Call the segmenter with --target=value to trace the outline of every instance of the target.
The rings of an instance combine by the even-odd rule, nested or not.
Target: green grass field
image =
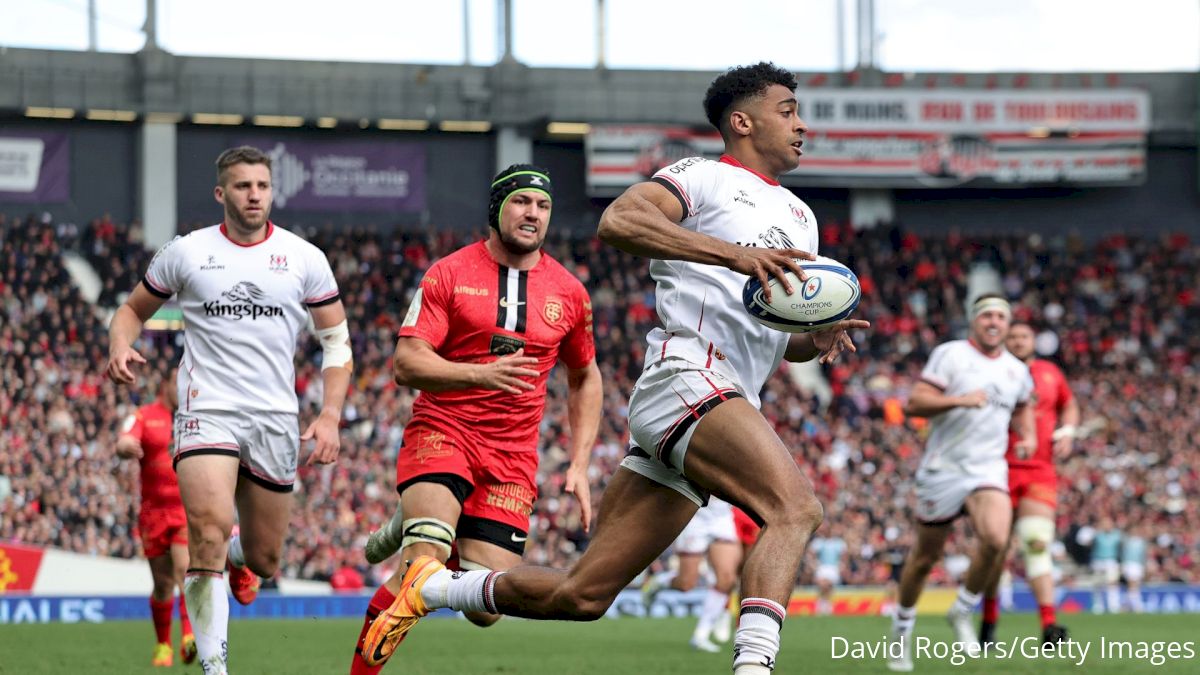
[[[619,619],[587,624],[548,623],[508,620],[484,631],[461,620],[425,620],[412,634],[383,672],[408,675],[490,674],[541,675],[640,673],[671,674],[729,673],[730,653],[708,654],[691,651],[686,644],[693,622],[686,619]],[[916,673],[1092,673],[1200,673],[1200,615],[1090,616],[1064,616],[1074,638],[1092,645],[1082,668],[1071,661],[1020,658],[968,661],[962,667],[934,658],[916,660]],[[0,672],[5,675],[130,674],[165,672],[148,666],[153,630],[148,621],[95,624],[0,625]],[[231,629],[231,670],[238,675],[277,673],[287,675],[346,674],[359,623],[351,620],[259,621],[233,622]],[[831,659],[831,636],[853,640],[877,640],[889,629],[886,618],[792,618],[786,623],[776,673],[887,673],[882,660]],[[1195,656],[1155,666],[1146,658],[1105,659],[1096,654],[1102,636],[1109,641],[1193,641]],[[1037,618],[1031,615],[1005,616],[1000,638],[1033,633]],[[916,634],[949,641],[951,633],[941,617],[920,618]],[[177,663],[174,669],[200,673],[198,666],[184,667]]]

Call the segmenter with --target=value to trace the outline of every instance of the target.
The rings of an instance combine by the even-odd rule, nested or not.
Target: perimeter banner
[[[419,144],[388,141],[344,141],[326,142],[249,138],[238,143],[258,147],[273,159],[274,206],[283,209],[322,211],[379,211],[402,212],[422,211],[426,208],[425,172],[426,160],[425,147]]]
[[[70,201],[70,145],[68,135],[60,133],[16,132],[0,132],[0,202],[57,203]]]
[[[0,594],[32,591],[40,570],[44,552],[40,547],[33,547],[14,544],[0,543]]]
[[[963,186],[1100,185],[1140,184],[1145,178],[1146,141],[1151,119],[1148,93],[1132,90],[1012,92],[962,90],[961,91],[862,90],[798,91],[800,114],[809,127],[799,168],[783,177],[785,184],[842,187],[942,188]],[[663,125],[594,125],[586,141],[588,191],[593,196],[613,196],[673,161],[690,156],[718,157],[723,147],[719,135],[711,129]]]

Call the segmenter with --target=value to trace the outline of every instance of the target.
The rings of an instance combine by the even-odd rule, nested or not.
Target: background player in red
[[[156,634],[156,644],[152,660],[154,666],[172,666],[171,627],[176,588],[180,589],[179,608],[182,638],[180,654],[184,663],[192,663],[198,654],[182,591],[184,574],[188,566],[187,525],[170,453],[174,413],[177,407],[176,370],[172,370],[159,384],[155,402],[140,407],[125,420],[115,448],[117,456],[123,459],[137,458],[139,462],[142,499],[138,524],[145,556],[148,560],[153,580],[150,607]]]
[[[1039,606],[1044,642],[1057,642],[1067,639],[1067,630],[1056,623],[1051,545],[1054,540],[1054,519],[1057,502],[1057,479],[1054,462],[1069,455],[1080,419],[1080,411],[1062,371],[1052,362],[1036,358],[1034,346],[1035,333],[1030,323],[1016,322],[1011,327],[1006,346],[1011,353],[1029,365],[1035,386],[1037,447],[1032,456],[1021,456],[1016,449],[1016,438],[1011,435],[1007,457],[1009,469],[1009,489],[1015,514],[1014,537],[1024,558],[1026,578]],[[983,603],[983,619],[980,635],[981,642],[993,642],[999,614],[997,591],[1000,579],[998,574],[988,586]]]
[[[401,499],[400,514],[368,544],[368,559],[376,561],[402,548],[405,561],[424,554],[445,562],[456,545],[461,569],[507,570],[520,562],[528,535],[529,517],[537,492],[538,438],[550,370],[560,361],[567,367],[569,421],[572,435],[564,489],[579,500],[585,530],[590,526],[591,508],[587,470],[601,415],[602,387],[591,330],[591,304],[584,286],[561,265],[541,251],[551,212],[553,192],[546,170],[518,163],[499,173],[490,187],[489,239],[463,248],[430,266],[402,324],[394,359],[395,381],[420,389],[397,461],[397,487]],[[396,597],[403,579],[403,568],[380,587],[370,604],[350,673],[375,673],[387,661],[403,634],[389,635],[400,618],[393,614],[408,601]],[[467,613],[472,622],[486,627],[500,618],[495,614]]]

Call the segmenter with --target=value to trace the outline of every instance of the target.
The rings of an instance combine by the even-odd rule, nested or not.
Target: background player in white
[[[1111,516],[1105,515],[1101,520],[1093,540],[1089,564],[1094,576],[1093,611],[1097,613],[1119,613],[1121,609],[1120,588],[1120,572],[1119,557],[1122,538],[1122,534]],[[1099,591],[1103,591],[1102,598]]]
[[[728,641],[730,634],[730,615],[728,607],[743,558],[743,548],[737,534],[732,505],[713,496],[706,507],[699,509],[672,546],[679,563],[676,570],[653,576],[644,590],[648,610],[658,592],[667,588],[684,592],[692,590],[699,582],[702,564],[706,557],[714,579],[706,594],[697,623],[689,642],[692,647],[701,651],[716,652],[721,650],[712,640],[721,643]]]
[[[301,440],[316,440],[308,463],[332,464],[339,452],[338,425],[352,369],[352,358],[344,309],[327,259],[319,249],[269,221],[272,193],[270,158],[253,147],[227,149],[218,159],[215,198],[224,207],[224,222],[176,238],[162,247],[151,262],[143,280],[116,313],[110,327],[109,375],[116,383],[135,383],[135,367],[146,360],[132,347],[146,321],[170,297],[176,294],[186,322],[185,351],[178,378],[179,408],[176,413],[174,460],[188,525],[190,566],[185,578],[185,595],[192,614],[200,659],[206,675],[226,674],[228,600],[222,579],[227,562],[231,569],[230,584],[238,601],[247,604],[257,595],[258,577],[276,574],[293,499],[291,494]],[[310,314],[323,347],[324,405],[317,419],[300,435],[293,363],[297,340]],[[230,541],[236,504],[241,536]]]
[[[910,647],[916,604],[928,574],[942,555],[950,523],[966,512],[978,542],[970,566],[947,617],[956,632],[956,639],[974,654],[980,648],[971,617],[986,585],[1003,562],[1012,519],[1005,456],[1010,425],[1017,432],[1027,453],[1036,447],[1033,407],[1029,405],[1033,384],[1028,366],[1005,350],[1004,342],[1011,322],[1011,305],[999,295],[983,295],[971,305],[970,339],[950,341],[935,348],[910,396],[906,412],[910,415],[931,418],[931,429],[916,478],[916,541],[906,560],[900,582],[897,610],[893,617],[893,637],[905,643],[901,653],[888,660],[889,669],[902,672],[913,670]]]
[[[845,320],[819,332],[791,336],[765,327],[753,320],[741,303],[741,290],[749,274],[764,282],[789,270],[805,278],[795,259],[812,259],[818,243],[816,218],[808,207],[776,179],[798,165],[806,127],[799,117],[793,75],[768,63],[731,69],[714,80],[705,97],[705,113],[724,138],[726,154],[718,162],[696,157],[681,160],[628,190],[603,213],[598,233],[602,240],[626,252],[651,258],[658,315],[664,326],[649,333],[646,365],[629,402],[630,430],[635,445],[606,488],[594,537],[580,561],[569,572],[523,565],[504,572],[471,571],[454,576],[430,557],[418,558],[407,571],[402,591],[411,601],[411,621],[399,630],[406,631],[431,609],[442,607],[543,619],[593,620],[602,616],[619,593],[673,541],[712,492],[744,510],[764,526],[743,567],[741,612],[734,642],[734,672],[738,675],[766,674],[774,667],[785,610],[808,539],[824,517],[821,506],[791,453],[758,409],[760,389],[782,360],[831,362],[845,349],[855,349],[847,330],[870,327],[867,321]]]
[[[1147,554],[1149,530],[1148,525],[1144,523],[1138,523],[1130,527],[1121,540],[1120,560],[1121,564],[1121,574],[1126,582],[1128,605],[1133,612],[1141,613],[1145,610],[1141,593],[1141,583],[1145,573],[1145,566]]]
[[[847,549],[846,543],[842,537],[843,528],[840,524],[830,526],[829,531],[823,536],[814,538],[810,547],[817,561],[814,577],[818,590],[817,615],[831,615],[833,609],[832,600],[833,590],[841,581],[840,574],[842,565]]]

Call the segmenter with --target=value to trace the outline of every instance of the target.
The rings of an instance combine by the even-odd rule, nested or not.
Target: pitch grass
[[[428,620],[419,625],[384,671],[398,675],[541,675],[678,674],[729,673],[731,658],[728,647],[720,654],[695,653],[685,644],[694,623],[687,619],[626,619],[583,624],[551,623],[507,620],[485,631],[460,620]],[[1032,660],[1018,657],[1009,660],[971,661],[957,668],[944,660],[918,659],[916,673],[1140,673],[1200,673],[1200,615],[1063,616],[1074,638],[1093,643],[1083,668],[1067,660]],[[156,669],[149,667],[153,633],[149,621],[96,624],[0,625],[0,673],[6,675],[123,674],[201,672],[197,666]],[[259,620],[234,622],[231,628],[231,670],[237,675],[276,673],[287,675],[347,674],[354,640],[361,624],[351,620]],[[777,673],[887,673],[882,660],[831,659],[831,636],[854,640],[877,640],[888,630],[888,620],[874,617],[834,618],[793,617],[786,622]],[[1111,641],[1194,641],[1195,659],[1170,661],[1158,667],[1139,659],[1102,659],[1096,654],[1101,636]],[[1027,614],[1003,617],[1001,638],[1033,634],[1037,617]],[[920,617],[916,634],[949,641],[951,634],[942,617]]]

